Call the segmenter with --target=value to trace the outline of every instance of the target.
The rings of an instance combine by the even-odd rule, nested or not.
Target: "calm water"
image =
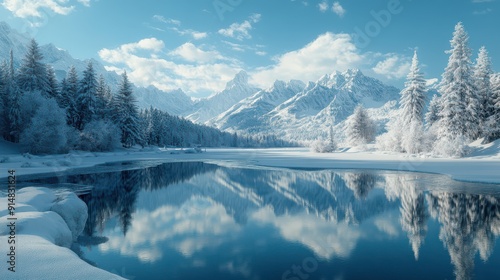
[[[138,162],[107,165],[50,178],[46,177],[30,181],[58,188],[74,188],[88,205],[89,215],[79,253],[83,259],[96,266],[131,279],[339,279],[500,279],[500,250],[496,244],[500,231],[500,186],[463,183],[453,181],[443,176],[424,174],[368,171],[312,171],[233,168],[196,162],[162,164]]]

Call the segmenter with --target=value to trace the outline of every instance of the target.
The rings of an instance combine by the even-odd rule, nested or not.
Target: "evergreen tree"
[[[61,84],[61,99],[60,106],[66,109],[67,124],[76,128],[77,126],[77,122],[79,118],[77,104],[76,100],[78,95],[78,75],[74,66],[72,66],[69,70],[66,77]]]
[[[48,85],[46,95],[47,97],[54,98],[59,103],[61,98],[60,98],[58,82],[56,77],[55,72],[52,66],[47,65],[47,79]]]
[[[405,84],[405,88],[402,90],[401,95],[400,106],[402,110],[402,119],[405,126],[409,126],[413,122],[417,122],[421,124],[423,116],[425,103],[426,83],[421,72],[419,68],[419,63],[416,50],[414,54],[411,67]]]
[[[51,98],[47,99],[41,96],[42,102],[34,115],[31,119],[31,122],[21,134],[20,141],[22,147],[24,151],[36,154],[48,154],[66,152],[67,146],[67,129],[68,127],[64,119],[65,114],[64,109],[60,108],[55,100]]]
[[[112,96],[111,95],[110,89],[105,80],[104,76],[101,74],[99,77],[96,90],[96,115],[100,118],[104,119],[108,117],[110,112],[109,111]]]
[[[463,136],[469,139],[475,139],[478,135],[479,116],[478,118],[479,105],[472,76],[471,56],[471,52],[468,46],[468,36],[462,24],[463,23],[457,23],[451,42],[451,48],[449,62],[442,76],[442,80],[440,88],[442,109],[439,115],[440,119],[440,123],[438,133],[439,138],[453,139]]]
[[[492,74],[491,81],[491,90],[493,103],[492,114],[489,118],[487,123],[488,129],[488,133],[486,137],[485,142],[490,142],[500,138],[500,74]]]
[[[428,111],[425,115],[425,117],[426,127],[429,128],[430,127],[439,120],[439,113],[441,110],[439,99],[439,97],[435,94],[434,94],[429,104]]]
[[[8,133],[8,121],[7,123],[8,114],[5,113],[5,110],[7,110],[8,106],[6,103],[7,96],[6,92],[6,88],[5,77],[4,73],[7,68],[5,61],[0,67],[0,133],[4,138],[5,140],[5,135],[9,134]]]
[[[46,66],[42,62],[43,57],[40,50],[37,42],[33,38],[28,46],[28,50],[24,58],[21,66],[19,70],[19,74],[18,81],[21,92],[28,92],[39,91],[43,94],[47,94],[49,90],[49,84],[47,74]]]
[[[89,62],[86,69],[83,73],[82,79],[79,84],[77,97],[76,100],[76,107],[78,114],[76,124],[76,129],[83,130],[84,126],[95,118],[97,102],[97,84],[96,75],[93,67],[92,62]]]
[[[3,69],[4,92],[3,91],[4,117],[3,117],[5,124],[4,129],[4,133],[3,137],[7,140],[15,143],[19,142],[19,136],[21,129],[22,118],[20,104],[21,92],[18,86],[17,79],[15,73],[13,56],[13,52],[11,49],[10,54],[10,59],[8,64],[4,64]]]
[[[360,105],[356,107],[356,108],[353,114],[347,120],[346,134],[348,143],[355,146],[367,144],[374,140],[375,134],[375,126],[373,122],[368,115],[365,109]]]
[[[480,49],[474,70],[474,80],[477,91],[480,107],[479,113],[480,123],[480,128],[484,128],[485,124],[488,119],[493,113],[493,109],[494,105],[491,90],[491,85],[490,81],[492,73],[491,62],[487,51],[484,46]],[[483,135],[486,133],[482,133]]]
[[[142,144],[142,135],[140,135],[138,110],[135,99],[132,92],[132,87],[125,72],[122,76],[122,81],[118,93],[115,97],[114,104],[115,109],[114,116],[114,120],[120,129],[121,131],[121,141],[124,147],[130,147],[136,144]]]

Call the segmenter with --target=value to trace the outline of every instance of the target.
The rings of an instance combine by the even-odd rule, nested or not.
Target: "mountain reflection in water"
[[[395,255],[402,254],[401,261],[407,270],[391,275],[389,270],[380,272],[375,267],[371,279],[435,279],[442,279],[454,275],[455,279],[497,278],[500,272],[486,265],[494,253],[495,242],[500,234],[499,186],[459,183],[438,175],[368,171],[307,171],[276,169],[233,168],[198,162],[179,162],[113,172],[69,175],[34,180],[54,184],[75,184],[93,186],[91,190],[79,196],[88,205],[89,215],[81,242],[88,247],[96,246],[101,254],[113,252],[148,265],[165,262],[175,254],[186,261],[183,265],[209,273],[220,279],[256,278],[265,279],[282,279],[282,273],[294,263],[302,263],[303,258],[293,256],[294,248],[268,244],[271,237],[305,248],[319,261],[317,275],[311,274],[312,279],[320,279],[323,275],[335,278],[326,267],[331,266],[345,279],[362,278],[371,274],[363,274],[352,267],[369,266],[366,261],[377,263],[377,258],[383,258],[392,241],[405,238],[406,244]],[[272,249],[290,260],[275,261],[276,271],[271,271],[258,266],[253,254],[270,254]],[[436,244],[438,239],[447,251],[448,258],[437,261],[431,259],[443,247]],[[142,272],[138,268],[134,274],[147,273],[136,277],[155,279],[154,270]],[[379,248],[379,255],[368,258],[360,256],[371,251],[370,246]],[[180,279],[195,272],[174,272],[170,273]],[[475,273],[478,255],[485,272]],[[449,264],[440,268],[427,266],[434,262]],[[428,237],[434,223],[438,236]],[[406,252],[411,252],[412,260],[405,259]],[[424,257],[421,252],[426,246],[430,247]],[[244,244],[251,239],[256,244]],[[386,266],[398,266],[395,262]]]

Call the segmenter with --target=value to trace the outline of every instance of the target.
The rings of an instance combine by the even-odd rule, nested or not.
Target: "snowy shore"
[[[27,187],[20,190],[16,193],[15,204],[15,210],[7,207],[7,198],[3,197],[0,203],[0,247],[1,256],[0,279],[38,279],[42,280],[75,279],[123,279],[123,278],[93,266],[85,262],[74,252],[70,249],[72,245],[83,230],[87,219],[87,206],[73,193],[55,193],[51,189]],[[7,219],[15,216],[16,220]]]
[[[7,178],[7,169],[14,169],[20,175],[58,172],[74,168],[89,167],[100,164],[111,162],[145,160],[184,161],[223,161],[246,165],[252,165],[287,168],[350,169],[374,169],[434,173],[447,175],[456,180],[475,182],[494,183],[500,183],[500,140],[486,145],[475,143],[471,144],[471,152],[469,156],[464,158],[440,158],[429,155],[412,155],[374,151],[357,151],[353,149],[340,149],[337,153],[325,154],[311,153],[308,148],[272,149],[209,149],[200,154],[194,154],[174,153],[169,149],[150,148],[133,150],[127,150],[105,153],[74,152],[66,155],[54,155],[44,156],[22,155],[11,149],[10,153],[1,153],[0,160],[0,178]]]

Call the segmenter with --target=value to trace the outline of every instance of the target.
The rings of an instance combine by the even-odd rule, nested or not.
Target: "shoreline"
[[[311,153],[307,148],[280,148],[258,149],[231,149],[213,148],[199,154],[170,154],[170,150],[166,151],[155,148],[147,148],[143,150],[134,150],[100,153],[77,152],[61,155],[33,156],[28,157],[18,154],[8,155],[9,161],[0,163],[0,179],[6,178],[8,169],[15,169],[19,176],[62,172],[82,168],[88,168],[101,164],[121,162],[157,160],[168,162],[183,161],[202,161],[207,162],[214,161],[261,167],[299,169],[305,170],[312,169],[333,169],[342,170],[355,169],[414,172],[445,175],[456,181],[475,183],[500,184],[500,158],[490,157],[472,157],[456,159],[448,158],[439,158],[399,154],[364,151],[360,152],[340,152],[328,154]]]

